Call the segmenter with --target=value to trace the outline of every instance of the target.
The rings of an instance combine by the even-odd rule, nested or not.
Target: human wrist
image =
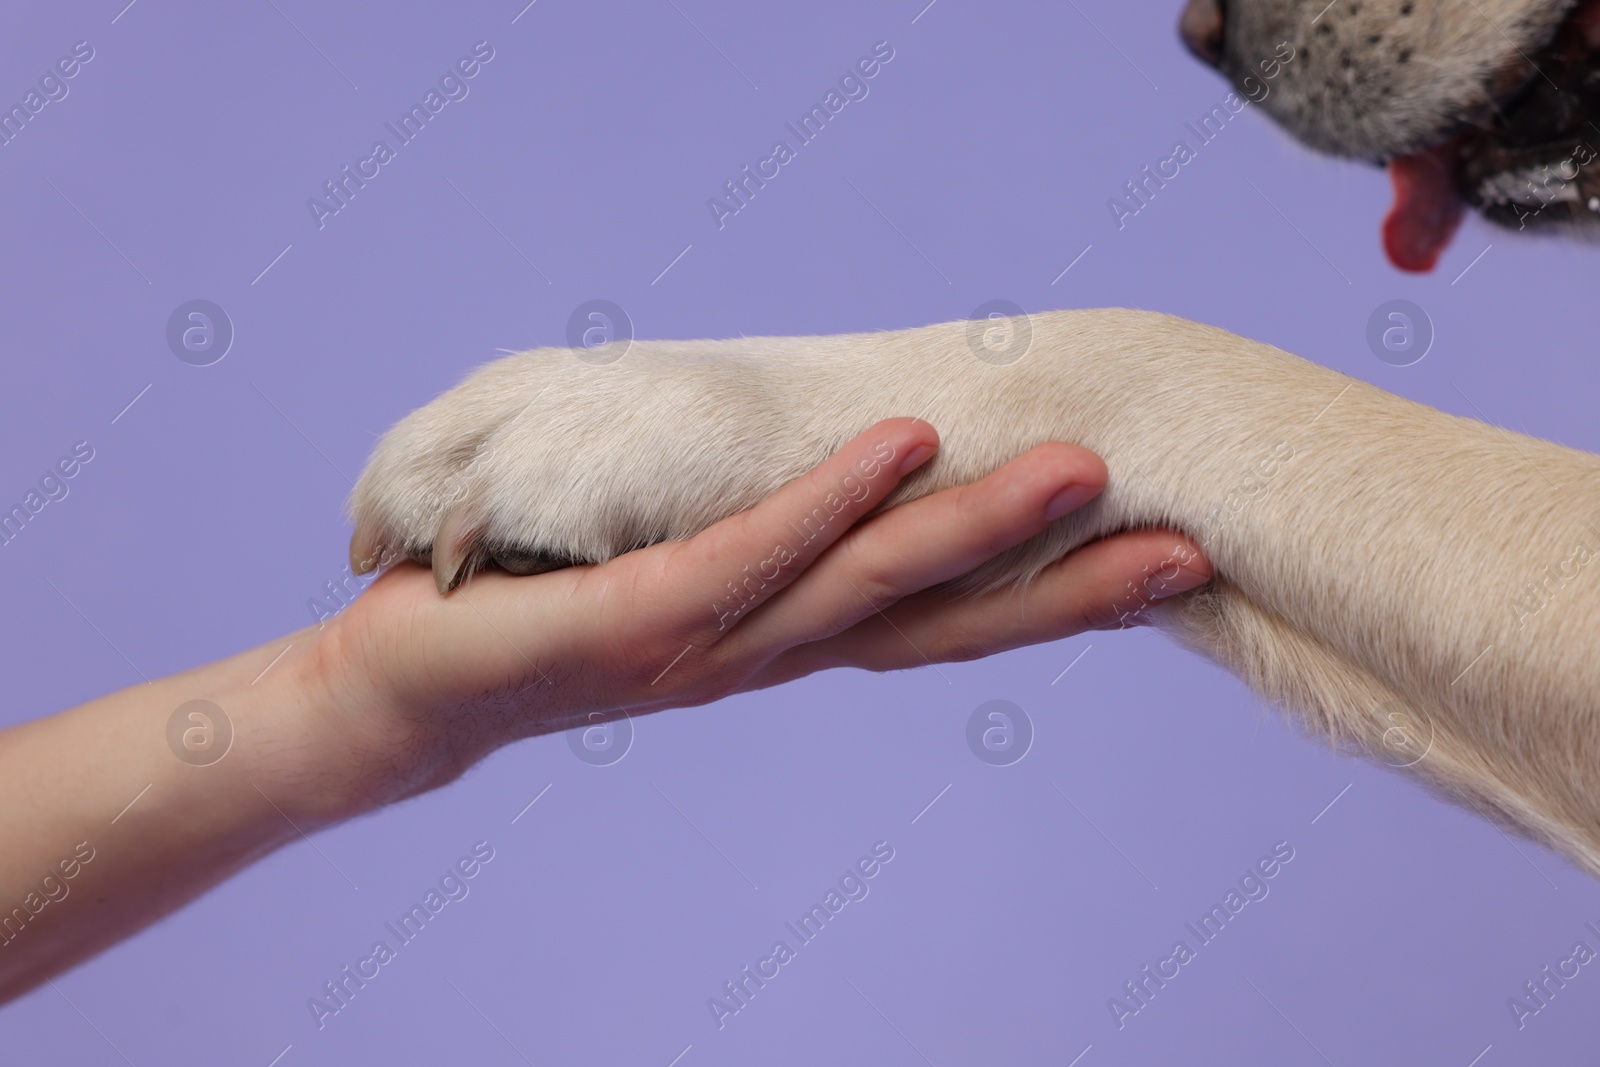
[[[451,782],[488,750],[471,730],[464,730],[441,701],[417,696],[407,681],[412,666],[390,663],[385,653],[393,637],[377,629],[358,604],[336,619],[295,636],[297,644],[245,700],[263,705],[265,729],[257,757],[262,773],[281,783],[300,819],[320,825],[354,817]]]
[[[257,788],[298,827],[305,830],[338,822],[385,805],[395,790],[390,775],[403,746],[401,739],[388,737],[378,716],[353,682],[343,641],[332,624],[288,636],[255,652],[265,669],[252,679],[238,679],[216,699],[233,719],[239,758],[235,771],[249,776]]]

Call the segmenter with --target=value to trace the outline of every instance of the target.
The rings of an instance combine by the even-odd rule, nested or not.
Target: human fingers
[[[695,537],[673,547],[665,568],[661,603],[672,605],[673,617],[662,621],[693,644],[707,645],[721,639],[754,610],[791,584],[863,517],[873,511],[905,476],[932,457],[938,446],[938,435],[931,425],[918,419],[899,418],[881,421],[845,445],[830,458],[750,510],[721,521]]]
[[[818,641],[849,628],[902,599],[969,572],[996,555],[1042,532],[1049,524],[1093,499],[1104,486],[1108,475],[1103,460],[1088,450],[1060,442],[1038,446],[982,479],[900,505],[861,524],[821,557],[793,587],[751,616],[732,638],[738,647],[778,651],[796,645]]]
[[[1147,621],[1151,609],[1165,598],[1197,588],[1212,577],[1211,565],[1186,537],[1169,531],[1144,530],[1121,534],[1083,546],[1047,568],[1030,583],[974,596],[957,596],[945,590],[931,590],[903,600],[830,638],[794,647],[776,657],[750,680],[749,689],[765,687],[832,667],[848,666],[884,671],[975,659],[1023,646],[1057,640],[1093,629],[1117,629]]]

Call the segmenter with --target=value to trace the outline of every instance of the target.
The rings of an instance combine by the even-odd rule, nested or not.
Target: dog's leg
[[[517,570],[606,558],[648,542],[685,537],[769,494],[880,418],[916,414],[937,426],[945,442],[938,457],[898,490],[891,503],[978,478],[1041,440],[1071,440],[1105,456],[1112,480],[1100,500],[961,580],[973,589],[1026,580],[1071,548],[1106,533],[1138,526],[1171,526],[1199,540],[1220,576],[1212,589],[1165,602],[1154,611],[1164,626],[1334,741],[1362,745],[1487,813],[1512,822],[1600,873],[1600,664],[1589,653],[1600,615],[1600,547],[1600,458],[1442,414],[1273,349],[1200,324],[1132,311],[1052,312],[1012,326],[1032,333],[1028,354],[1004,367],[979,359],[973,323],[859,336],[639,344],[614,366],[592,366],[559,349],[526,354],[495,363],[400,424],[382,441],[352,498],[357,557],[401,553],[432,562],[442,588],[495,559]]]

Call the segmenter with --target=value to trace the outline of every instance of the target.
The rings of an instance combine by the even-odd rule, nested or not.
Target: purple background
[[[0,47],[0,102],[13,103],[78,39],[97,56],[0,156],[5,388],[0,397],[0,499],[9,507],[78,439],[98,455],[0,556],[6,722],[26,721],[152,676],[207,661],[299,627],[346,557],[341,502],[379,431],[501,349],[563,343],[570,311],[591,297],[617,300],[646,338],[891,329],[962,317],[995,297],[1030,309],[1129,304],[1205,319],[1426,402],[1592,450],[1600,448],[1591,334],[1596,252],[1570,244],[1518,241],[1471,220],[1433,277],[1401,277],[1382,261],[1376,236],[1388,184],[1374,168],[1313,158],[1250,109],[1119,232],[1105,203],[1227,92],[1176,44],[1177,3],[1023,3],[814,1],[771,10],[723,0],[575,3],[344,4],[251,0],[236,5],[103,0],[9,14]],[[1560,858],[1435,800],[1392,774],[1303,740],[1230,677],[1151,634],[1095,634],[967,665],[878,677],[846,672],[639,722],[633,750],[613,767],[584,765],[560,735],[505,749],[451,787],[288,847],[185,910],[0,1012],[7,1062],[312,1064],[397,1063],[815,1064],[1080,1063],[1470,1064],[1572,1062],[1600,1038],[1600,968],[1588,968],[1519,1033],[1506,1001],[1600,920],[1600,888]],[[319,1033],[305,1003],[480,838],[498,851],[470,890]],[[479,39],[496,50],[469,90],[319,232],[305,203]],[[704,203],[882,38],[897,52],[870,88],[719,233]],[[897,855],[833,924],[719,1033],[705,1004],[878,839]],[[1270,888],[1119,1032],[1106,1003],[1280,839],[1297,852]],[[1429,357],[1406,369],[1379,363],[1364,341],[1368,314],[1392,297],[1419,302],[1438,328]],[[217,301],[238,329],[228,357],[203,369],[176,360],[163,339],[168,314],[193,297]],[[1025,760],[995,769],[967,750],[967,716],[994,697],[1025,707],[1038,734]]]

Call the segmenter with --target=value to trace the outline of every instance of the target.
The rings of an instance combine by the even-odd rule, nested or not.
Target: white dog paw
[[[379,443],[348,504],[357,529],[351,544],[352,567],[361,573],[405,557],[430,566],[443,593],[477,570],[492,564],[517,575],[600,561],[646,545],[693,535],[717,520],[753,505],[841,444],[824,433],[809,447],[797,446],[780,388],[757,364],[715,352],[728,342],[636,346],[626,359],[611,365],[588,364],[566,349],[541,349],[494,362],[394,426]]]
[[[1190,396],[1173,410],[1156,412],[1148,396],[1172,394],[1196,328],[1157,316],[1121,311],[1054,312],[1027,322],[1033,352],[996,362],[975,341],[994,328],[986,319],[854,336],[635,342],[617,362],[585,362],[582,350],[536,349],[488,365],[386,433],[356,486],[348,506],[356,525],[351,564],[360,573],[406,557],[432,567],[441,592],[491,564],[521,575],[579,563],[602,563],[627,551],[666,540],[688,539],[724,517],[749,509],[882,419],[912,415],[939,429],[940,453],[884,501],[887,506],[978,479],[1044,440],[1073,441],[1107,456],[1113,472],[1142,473],[1180,481],[1186,468],[1172,461],[1172,441],[1203,438],[1216,419]],[[1182,522],[1165,502],[1206,494],[1158,487],[1143,475],[960,580],[967,589],[1024,580],[1090,537],[1132,526]],[[1151,359],[1149,338],[1176,337],[1165,359]]]

